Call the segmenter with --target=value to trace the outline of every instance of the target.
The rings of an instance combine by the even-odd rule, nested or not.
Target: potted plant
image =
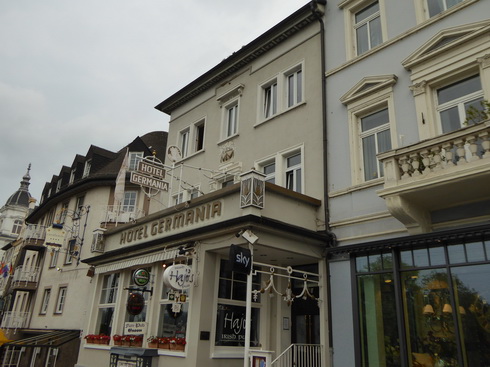
[[[159,338],[154,336],[150,336],[147,340],[149,349],[150,348],[158,348]]]
[[[104,334],[100,334],[98,337],[99,341],[99,344],[109,345],[110,340],[110,336]]]
[[[87,342],[88,343],[96,343],[96,335],[92,334],[87,334],[84,338]]]
[[[113,334],[114,345],[122,345],[122,336],[117,334],[115,334],[114,336]]]
[[[131,335],[130,341],[131,341],[130,345],[136,347],[142,347],[143,337],[138,335]]]
[[[121,338],[122,345],[125,346],[131,346],[131,337],[133,336],[129,335],[123,335]]]
[[[159,338],[158,339],[158,348],[163,349],[170,349],[169,345],[170,343],[169,338],[167,337],[161,337]]]
[[[186,340],[185,338],[179,337],[180,338],[176,338],[175,346],[175,350],[183,351],[185,350]]]

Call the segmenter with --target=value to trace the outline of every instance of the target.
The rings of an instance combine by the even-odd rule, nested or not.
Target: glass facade
[[[391,250],[355,257],[356,278],[358,301],[358,314],[359,356],[361,366],[395,366],[438,367],[442,366],[473,367],[490,366],[490,307],[487,302],[490,298],[490,241],[477,241],[469,243],[455,243],[431,247]]]

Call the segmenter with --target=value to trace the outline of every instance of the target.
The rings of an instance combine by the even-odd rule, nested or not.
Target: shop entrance
[[[292,303],[291,312],[292,325],[291,342],[294,344],[320,344],[320,326],[319,309],[317,301],[308,297],[307,299],[299,298]],[[318,287],[310,288],[311,295],[312,293],[318,299]],[[301,289],[293,289],[293,293],[297,294],[301,293]]]

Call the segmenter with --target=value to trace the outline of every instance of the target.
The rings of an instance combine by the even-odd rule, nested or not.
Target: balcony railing
[[[307,344],[292,344],[272,362],[271,367],[319,367],[323,366],[321,356],[321,345]]]
[[[22,312],[8,311],[4,313],[0,327],[3,328],[9,328],[13,329],[26,328],[28,325],[29,318],[30,316],[30,312]]]
[[[46,227],[41,225],[33,224],[28,224],[25,228],[24,233],[23,231],[22,237],[26,240],[44,240],[46,235]]]
[[[109,205],[111,206],[104,206],[101,211],[104,213],[101,219],[101,223],[128,223],[144,216],[145,212],[142,210],[138,210],[136,209],[132,211],[128,211],[125,206]]]
[[[378,156],[384,166],[385,178],[385,189],[426,178],[433,178],[442,174],[456,174],[465,170],[470,167],[481,166],[487,166],[490,161],[490,119],[481,123],[464,128],[460,130],[431,139],[406,147],[383,153]]]
[[[475,221],[485,215],[486,209],[484,201],[489,199],[487,183],[490,179],[490,119],[477,124],[405,147],[379,154],[378,159],[383,163],[385,179],[384,187],[376,193],[384,199],[390,213],[401,222],[412,233],[423,233],[434,229],[433,225],[442,225],[446,221],[469,220],[461,213],[470,212]]]
[[[17,285],[22,282],[26,284],[27,286],[27,283],[37,283],[39,278],[40,271],[40,267],[30,267],[18,266],[15,270],[13,277],[13,286]]]

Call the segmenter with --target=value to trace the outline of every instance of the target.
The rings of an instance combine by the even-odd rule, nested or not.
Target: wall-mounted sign
[[[250,274],[252,266],[252,258],[251,251],[247,248],[243,248],[239,246],[232,244],[230,247],[229,257],[229,261],[231,266],[232,271],[246,274]]]
[[[65,238],[66,236],[66,232],[63,228],[63,225],[55,224],[52,225],[54,226],[46,228],[46,233],[44,246],[49,247],[47,246],[61,247],[64,243]]]
[[[126,308],[129,314],[132,315],[138,315],[143,311],[145,304],[145,300],[143,294],[139,292],[131,292],[129,295],[127,302]]]
[[[135,285],[143,287],[143,286],[147,285],[150,279],[150,275],[148,271],[145,269],[138,269],[133,272],[133,281]]]
[[[133,171],[132,170],[130,178],[130,182],[147,188],[159,190],[168,191],[168,182],[161,180],[161,179],[150,176]]]
[[[127,335],[135,335],[146,334],[147,324],[146,322],[125,322],[124,325],[124,334]]]
[[[164,284],[172,288],[177,290],[186,289],[190,288],[194,281],[194,275],[190,266],[183,264],[178,264],[167,267],[163,275]]]

